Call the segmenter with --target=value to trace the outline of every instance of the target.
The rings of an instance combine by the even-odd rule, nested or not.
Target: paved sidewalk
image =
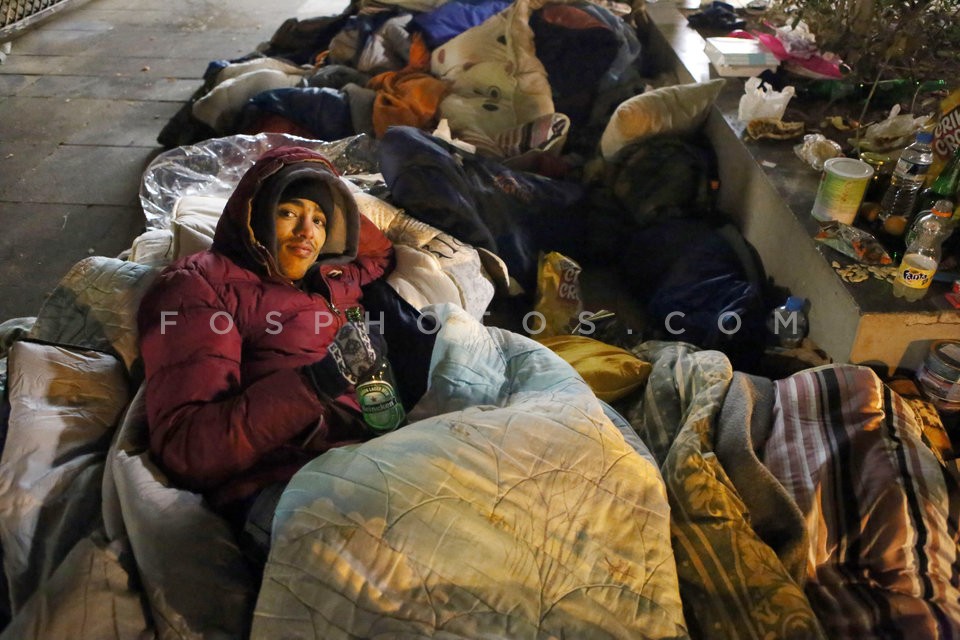
[[[133,0],[89,0],[32,28],[11,43],[11,52],[0,66],[0,322],[10,318],[35,315],[47,294],[77,261],[89,255],[117,256],[145,227],[138,199],[140,176],[149,162],[163,150],[155,139],[166,122],[196,90],[209,60],[244,56],[270,37],[286,18],[295,16],[305,0],[233,0],[226,2],[187,0],[148,2]]]

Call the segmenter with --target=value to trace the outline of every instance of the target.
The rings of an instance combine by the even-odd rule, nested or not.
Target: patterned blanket
[[[770,424],[770,400],[764,400],[763,380],[736,377],[726,356],[717,351],[701,351],[682,343],[646,342],[635,350],[638,356],[654,365],[642,398],[629,411],[628,417],[660,464],[671,507],[671,537],[677,564],[685,616],[693,637],[738,639],[759,638],[823,638],[816,616],[796,578],[805,537],[803,525],[788,495],[760,464],[753,451],[753,439],[763,437]]]
[[[829,638],[881,638],[928,639],[960,637],[960,490],[957,460],[941,459],[922,428],[922,416],[913,405],[884,385],[870,369],[846,365],[811,369],[776,383],[775,423],[762,454],[764,462],[790,492],[803,515],[810,536],[806,590]]]

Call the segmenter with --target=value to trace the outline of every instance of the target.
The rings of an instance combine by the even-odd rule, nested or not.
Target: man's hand
[[[328,349],[329,353],[333,358],[341,375],[352,384],[355,385],[361,376],[374,366],[378,358],[380,350],[379,335],[373,341],[370,335],[361,327],[352,323],[349,323],[340,328]]]

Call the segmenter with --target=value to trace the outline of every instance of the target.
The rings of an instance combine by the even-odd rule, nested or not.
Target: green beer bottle
[[[930,186],[921,193],[920,202],[920,210],[930,209],[937,201],[945,199],[960,205],[960,200],[957,196],[960,191],[960,146],[958,146],[953,155]]]
[[[405,423],[406,415],[398,394],[391,366],[387,357],[385,342],[383,351],[379,354],[373,366],[359,376],[355,388],[364,420],[371,431],[378,435],[397,429]],[[346,313],[348,320],[366,332],[360,307],[351,307]]]

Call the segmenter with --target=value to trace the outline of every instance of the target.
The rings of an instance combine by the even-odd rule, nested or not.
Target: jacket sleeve
[[[180,485],[202,492],[218,485],[246,469],[317,422],[326,411],[299,371],[292,368],[277,371],[245,386],[241,377],[242,339],[227,308],[204,277],[196,271],[182,269],[162,274],[141,303],[138,320],[146,378],[146,400],[151,452]]]
[[[359,243],[357,257],[353,263],[359,270],[359,280],[361,287],[383,276],[394,268],[394,251],[392,243],[374,223],[361,213],[359,217],[360,221]]]

